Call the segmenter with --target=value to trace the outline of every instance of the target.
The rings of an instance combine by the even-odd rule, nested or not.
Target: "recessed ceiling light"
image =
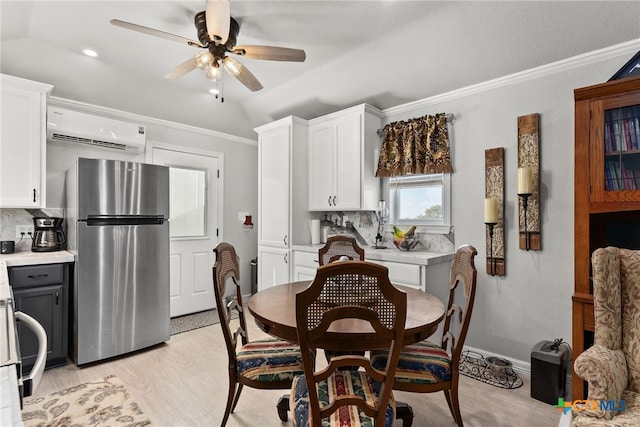
[[[84,49],[82,52],[86,55],[92,57],[97,57],[99,56],[97,52],[93,50],[89,49]]]

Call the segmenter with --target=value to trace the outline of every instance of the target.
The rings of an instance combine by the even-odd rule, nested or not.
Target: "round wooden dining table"
[[[250,298],[248,304],[248,309],[260,329],[270,335],[292,342],[297,342],[296,319],[296,294],[309,286],[312,281],[300,281],[275,286],[259,291]],[[443,302],[435,296],[417,289],[404,286],[394,285],[398,288],[407,293],[407,313],[403,345],[413,344],[429,337],[436,331],[438,325],[444,317],[445,309]],[[368,350],[380,348],[380,344],[370,340],[359,339],[359,335],[372,332],[371,326],[367,322],[356,319],[335,321],[319,347],[328,350],[342,351],[349,350]]]

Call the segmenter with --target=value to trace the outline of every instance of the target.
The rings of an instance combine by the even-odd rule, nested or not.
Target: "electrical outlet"
[[[28,233],[32,232],[33,226],[31,225],[16,225],[16,239],[24,238],[28,238],[29,237]]]

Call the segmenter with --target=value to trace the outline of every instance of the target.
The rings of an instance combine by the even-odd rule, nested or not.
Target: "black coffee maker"
[[[63,218],[55,217],[33,217],[34,227],[34,233],[32,239],[32,246],[31,250],[35,252],[61,251],[66,243],[66,237],[64,232],[62,229]]]

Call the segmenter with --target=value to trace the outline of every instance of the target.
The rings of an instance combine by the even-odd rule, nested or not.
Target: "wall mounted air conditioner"
[[[86,144],[105,148],[123,150],[133,152],[141,152],[145,149],[146,133],[145,126],[138,125],[131,123],[97,116],[57,107],[49,106],[47,110],[47,140],[54,142],[70,142]]]

